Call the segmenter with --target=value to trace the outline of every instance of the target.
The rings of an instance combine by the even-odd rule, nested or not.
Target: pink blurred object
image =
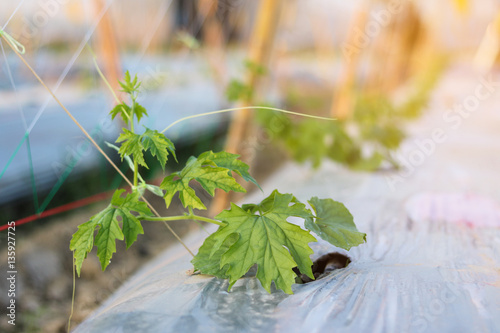
[[[407,201],[405,207],[408,214],[413,221],[420,221],[424,220],[431,221],[439,221],[456,224],[464,224],[471,228],[476,227],[500,227],[500,205],[494,200],[488,197],[476,194],[458,193],[420,193],[413,196]]]

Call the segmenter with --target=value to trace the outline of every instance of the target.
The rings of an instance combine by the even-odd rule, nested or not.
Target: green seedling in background
[[[299,119],[279,113],[271,113],[260,110],[257,113],[257,121],[274,141],[284,147],[294,160],[301,162],[310,161],[315,168],[319,167],[325,157],[355,170],[373,171],[379,169],[384,162],[395,168],[400,167],[392,155],[399,147],[401,143],[406,136],[403,129],[407,122],[420,116],[423,109],[428,102],[430,94],[438,79],[446,63],[446,59],[440,58],[431,64],[429,70],[419,76],[416,83],[416,89],[408,96],[404,102],[397,105],[386,96],[378,94],[359,94],[356,99],[355,107],[351,115],[346,119],[333,122],[319,122],[313,119]],[[230,102],[253,100],[254,92],[251,87],[239,80],[232,80],[227,87],[226,96]],[[322,97],[316,96],[309,104],[305,96],[295,93],[288,96],[288,100],[293,104],[300,104],[329,105],[331,95],[326,96],[326,103],[322,103]],[[247,62],[246,71],[264,76],[266,72],[263,68]],[[296,105],[286,105],[294,109]],[[315,108],[310,105],[306,109]]]
[[[234,178],[238,174],[243,180],[258,184],[248,171],[249,167],[236,154],[209,151],[188,160],[182,170],[166,176],[159,187],[146,183],[140,175],[140,168],[149,168],[143,156],[147,150],[156,158],[164,170],[170,157],[176,159],[174,144],[162,133],[146,127],[142,135],[136,132],[135,123],[139,124],[142,118],[148,116],[146,109],[136,102],[141,84],[127,72],[124,81],[120,83],[122,90],[130,96],[130,104],[123,102],[115,107],[110,113],[112,118],[120,116],[126,125],[116,142],[119,146],[109,144],[133,170],[133,186],[129,194],[123,189],[116,190],[108,207],[79,226],[72,238],[70,248],[74,253],[76,272],[80,276],[83,262],[95,245],[102,269],[106,269],[116,251],[116,240],[125,240],[128,249],[143,232],[142,221],[196,220],[216,224],[220,228],[207,238],[192,261],[196,271],[229,280],[229,289],[256,264],[258,268],[257,277],[268,293],[272,282],[289,295],[296,276],[292,269],[298,267],[301,273],[313,279],[310,243],[317,241],[312,232],[334,245],[347,250],[366,241],[366,234],[359,232],[354,224],[352,215],[342,203],[329,199],[312,198],[308,202],[312,211],[291,194],[281,194],[276,190],[259,204],[247,204],[239,206],[232,202],[230,210],[225,210],[212,219],[194,214],[194,209],[205,210],[205,206],[191,185],[194,180],[212,197],[218,188],[226,191],[247,192]],[[176,193],[187,213],[179,216],[160,217],[153,214],[143,198],[145,190],[162,197],[168,209]],[[286,221],[290,216],[304,219],[305,229]]]

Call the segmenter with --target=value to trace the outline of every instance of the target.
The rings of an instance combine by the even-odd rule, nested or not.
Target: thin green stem
[[[132,93],[131,95],[132,103],[131,108],[131,112],[129,122],[130,120],[130,128],[131,132],[135,134],[134,125],[134,111],[136,102],[136,98]],[[138,187],[138,163],[136,159],[134,157],[134,172],[133,181],[134,187]]]
[[[221,226],[225,226],[226,224],[220,221],[192,214],[188,214],[190,215],[173,216],[165,217],[159,217],[141,216],[143,215],[136,217],[140,220],[155,221],[167,221],[186,220],[194,220],[206,222],[214,224]]]
[[[136,105],[135,98],[134,99],[133,95],[131,95],[132,99],[131,111],[130,120],[130,128],[131,132],[135,133],[134,128],[134,117],[135,103]]]
[[[87,46],[93,57],[94,66],[102,79],[103,80],[115,99],[116,103],[119,104],[121,103],[111,85],[105,77],[97,63],[97,59],[95,55],[89,45]],[[130,130],[135,134],[134,125],[134,110],[137,96],[131,93],[132,105],[131,112],[130,116],[122,106],[122,114],[124,114],[128,120],[130,124]],[[136,187],[138,186],[138,179],[140,176],[138,170],[138,163],[134,160],[134,169],[133,186]]]
[[[134,160],[134,176],[133,181],[134,187],[137,187],[138,185],[138,164],[136,160]]]
[[[211,234],[204,228],[202,224],[198,221],[194,219],[193,220],[194,222],[198,224],[198,225],[203,231],[209,235]],[[193,208],[191,207],[187,207],[189,208],[189,212],[191,216],[195,216],[194,211],[193,213]]]
[[[111,85],[105,77],[100,68],[98,65],[96,56],[95,55],[89,45],[87,43],[87,46],[92,55],[93,59],[94,65],[97,71],[101,78],[104,82],[113,96],[117,104],[120,104],[121,102],[113,89]]]
[[[87,47],[91,54],[92,54],[94,65],[97,71],[101,78],[104,82],[113,96],[117,104],[121,104],[121,102],[113,89],[111,85],[102,72],[97,62],[97,59],[91,47],[87,44]],[[122,107],[122,115],[123,113],[130,122],[130,117],[124,109],[124,107]]]
[[[73,263],[72,268],[73,280],[72,294],[71,305],[71,309],[70,314],[68,320],[67,332],[70,333],[71,321],[73,315],[74,309],[75,297],[76,281],[75,274],[76,266],[74,256],[74,251],[73,253]]]

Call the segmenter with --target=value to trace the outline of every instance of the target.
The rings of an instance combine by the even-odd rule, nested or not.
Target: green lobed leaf
[[[232,157],[219,155],[218,162],[222,165],[226,165],[227,168],[218,166],[212,159],[212,157],[216,160],[217,155],[211,152],[202,153],[198,158],[191,157],[187,162],[185,167],[179,172],[174,173],[164,179],[160,186],[160,188],[166,191],[164,198],[168,209],[174,195],[179,191],[179,197],[184,207],[190,207],[196,209],[207,209],[190,185],[188,184],[195,179],[212,197],[215,193],[215,189],[219,188],[227,192],[231,191],[242,192],[247,192],[231,175],[232,167],[238,172],[240,167],[242,173],[245,174],[244,166],[234,163],[230,163]]]
[[[253,214],[260,211],[261,212],[266,212],[273,208],[273,206],[275,201],[276,195],[279,195],[279,193],[277,190],[273,191],[271,195],[261,201],[261,203],[257,204],[246,204],[242,205],[242,209],[248,211]],[[305,218],[312,217],[312,214],[307,209],[307,214],[303,216],[299,216]],[[299,203],[301,202],[296,199],[296,197],[292,196],[291,202],[294,203]]]
[[[313,215],[302,203],[295,202],[292,194],[281,194],[276,190],[271,195],[272,205],[268,204],[270,198],[264,199],[265,203],[260,206],[268,209],[257,214],[239,207],[233,203],[230,210],[225,210],[215,218],[221,221],[227,223],[210,236],[208,245],[212,248],[209,256],[210,260],[217,260],[220,254],[220,268],[225,269],[225,265],[229,266],[225,273],[229,278],[229,290],[238,279],[244,275],[254,264],[258,265],[257,277],[265,289],[270,293],[270,285],[274,280],[275,286],[288,294],[292,293],[291,286],[295,281],[295,274],[292,269],[297,266],[302,273],[314,278],[311,270],[312,262],[309,257],[313,252],[308,244],[317,240],[309,232],[287,221],[290,216],[309,218]],[[204,274],[203,266],[210,266],[209,262],[199,263],[207,255],[205,247],[199,254],[197,267]],[[238,235],[237,241],[230,245],[228,250],[224,252],[224,247],[229,245],[227,239]]]
[[[111,200],[111,204],[99,213],[91,217],[89,221],[79,226],[70,243],[70,248],[74,253],[75,263],[78,276],[80,276],[81,268],[83,261],[92,249],[94,244],[94,233],[97,227],[98,232],[95,238],[95,244],[98,249],[97,253],[103,270],[108,266],[114,252],[116,252],[116,239],[121,240],[125,239],[128,248],[137,240],[137,236],[144,233],[143,229],[139,220],[132,213],[132,211],[146,215],[153,215],[145,203],[139,200],[139,192],[133,192],[124,197],[121,196],[125,190],[116,190]],[[120,229],[120,222],[122,226]]]
[[[262,190],[260,186],[254,178],[250,175],[249,171],[249,166],[242,161],[238,159],[240,155],[229,153],[224,151],[215,153],[209,151],[200,155],[199,159],[206,159],[212,161],[216,166],[228,169],[229,170],[235,172],[242,177],[245,181],[249,181],[253,183]]]
[[[163,197],[164,197],[167,209],[169,207],[174,195],[179,191],[183,189],[181,182],[173,179],[178,176],[178,172],[175,172],[170,175],[164,178],[164,179],[160,185],[161,189],[166,191],[166,192]]]
[[[116,141],[116,143],[123,142],[120,147],[119,151],[122,161],[125,156],[132,156],[133,158],[138,164],[148,168],[143,155],[144,147],[142,143],[142,136],[134,133],[130,131],[123,127],[123,134],[122,132]]]
[[[135,94],[138,90],[142,82],[137,82],[137,75],[132,81],[128,70],[125,75],[124,81],[120,81],[119,83],[123,91],[132,96],[132,107],[123,102],[115,106],[110,112],[113,120],[119,114],[127,125],[132,121],[134,114],[139,122],[143,116],[147,116],[147,110],[143,106],[136,102],[135,98]]]
[[[127,163],[131,171],[134,171],[134,165],[132,159],[127,155],[126,155],[122,157],[124,158]],[[106,145],[111,148],[119,152],[120,148],[108,142],[105,142]],[[143,182],[145,182],[144,181],[139,173],[138,174],[138,179]]]
[[[211,196],[215,196],[215,189],[218,188],[223,190],[227,192],[231,191],[241,192],[245,192],[245,189],[239,184],[236,181],[231,175],[228,175],[228,171],[224,168],[214,167],[204,167],[202,172],[199,172],[194,179],[196,179],[201,185]]]
[[[141,139],[145,150],[149,149],[152,155],[158,159],[163,170],[165,170],[165,166],[167,162],[168,158],[168,154],[169,150],[174,157],[176,161],[175,148],[172,142],[162,134],[157,131],[146,128],[146,131],[142,134]]]
[[[120,214],[118,209],[111,207],[104,212],[99,220],[98,219],[99,230],[95,238],[95,243],[97,247],[97,255],[101,263],[102,271],[108,266],[114,252],[116,252],[116,239],[122,240],[124,239],[124,235],[119,225],[117,218]]]
[[[309,202],[316,214],[316,218],[314,222],[310,219],[306,219],[305,226],[325,240],[338,247],[348,250],[352,247],[360,245],[366,241],[366,234],[358,231],[353,221],[353,217],[349,211],[342,203],[329,199],[320,199],[314,196]]]
[[[138,121],[140,121],[143,116],[148,116],[147,111],[143,106],[134,101],[134,106],[133,110],[134,114],[137,118]]]
[[[211,255],[213,246],[216,240],[213,234],[206,238],[203,244],[200,248],[197,254],[191,262],[193,263],[195,271],[199,271],[205,274],[212,275],[222,279],[226,279],[230,277],[226,273],[230,265],[226,265],[220,268],[221,257],[238,239],[238,235],[234,234],[227,237],[223,244],[219,248],[213,255]]]
[[[80,276],[81,268],[83,262],[87,255],[92,249],[94,244],[93,242],[95,229],[99,220],[95,218],[98,215],[94,215],[89,221],[84,223],[79,226],[77,231],[73,236],[70,243],[70,250],[74,252],[74,260],[78,276]]]
[[[143,155],[144,151],[149,150],[153,156],[157,158],[164,171],[168,158],[169,151],[173,155],[175,160],[177,160],[175,153],[175,148],[172,142],[162,134],[157,131],[146,128],[146,131],[142,135],[136,134],[131,131],[124,128],[122,133],[115,142],[123,142],[118,150],[123,161],[124,157],[128,163],[127,156],[133,156],[135,160],[137,160],[138,164],[148,168]],[[116,148],[112,145],[108,144],[109,147]]]
[[[136,241],[139,234],[143,234],[144,232],[139,219],[131,213],[131,211],[143,214],[141,215],[151,216],[153,215],[151,211],[148,207],[146,203],[140,200],[140,196],[139,192],[135,191],[126,196],[119,206],[120,211],[122,218],[122,226],[125,239],[127,247],[128,248]],[[122,192],[119,192],[121,196]]]
[[[126,196],[122,202],[121,205],[124,208],[140,213],[144,215],[152,215],[152,214],[146,203],[142,201],[140,201],[140,194],[136,191],[134,191]],[[120,190],[120,196],[124,190]],[[120,199],[123,199],[121,196],[120,197]]]
[[[131,110],[129,106],[123,102],[114,107],[110,112],[109,114],[111,115],[113,121],[117,115],[120,115],[124,123],[128,125],[131,117]]]
[[[174,177],[178,176],[178,173],[174,173],[164,179],[161,184],[160,188],[166,191],[164,197],[167,209],[169,207],[174,195],[179,191],[179,197],[184,207],[190,207],[196,209],[205,210],[206,206],[202,202],[200,198],[196,196],[195,192],[189,185],[189,181],[185,181],[181,179],[174,180]]]
[[[134,78],[132,81],[129,71],[126,71],[123,81],[119,81],[120,86],[122,87],[122,91],[127,93],[130,94],[137,92],[142,82],[138,82],[137,76],[136,74]]]

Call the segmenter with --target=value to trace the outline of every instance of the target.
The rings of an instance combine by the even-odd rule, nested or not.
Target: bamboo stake
[[[331,116],[341,120],[347,118],[351,112],[353,105],[353,92],[356,76],[360,61],[360,56],[363,50],[368,45],[361,45],[359,40],[360,36],[360,32],[364,31],[368,19],[368,15],[371,3],[369,1],[364,3],[355,15],[346,43],[343,46],[345,59],[347,63],[344,72],[341,77],[335,91],[334,98],[331,109]]]
[[[398,13],[398,15],[392,15],[389,21],[374,43],[373,51],[369,58],[370,64],[370,72],[367,76],[364,89],[371,94],[383,94],[387,92],[388,82],[393,81],[396,73],[394,63],[395,57],[398,51],[400,40],[400,30],[401,16],[405,14]],[[405,4],[401,4],[401,6],[405,6]]]
[[[218,7],[218,0],[198,0],[198,9],[204,23],[203,38],[206,46],[210,48],[220,48],[222,45],[223,34],[221,25],[218,20],[216,16],[217,11]]]
[[[365,88],[369,93],[388,95],[402,84],[409,77],[412,72],[410,68],[414,60],[415,54],[422,39],[423,27],[413,3],[403,3],[399,13],[393,17],[376,42],[374,48],[374,53],[370,58],[371,66]]]
[[[216,81],[219,87],[222,87],[226,85],[226,67],[225,54],[223,50],[225,42],[222,26],[217,16],[218,4],[218,0],[198,0],[198,9],[203,19],[204,23],[203,39],[208,61],[213,71]]]
[[[414,7],[413,3],[409,2],[404,5],[402,13],[396,18],[391,32],[394,36],[391,40],[392,45],[386,45],[386,49],[391,51],[385,58],[385,62],[381,76],[381,81],[382,93],[390,94],[395,89],[402,84],[409,74],[408,68],[410,63],[411,55],[415,50],[416,43],[421,29],[421,23]]]
[[[491,70],[500,52],[500,12],[498,12],[493,22],[489,24],[485,34],[477,51],[474,60],[474,67],[482,73],[486,73]]]
[[[408,76],[411,77],[417,77],[421,76],[423,72],[428,71],[435,66],[436,58],[439,53],[439,48],[438,44],[431,33],[428,32],[428,28],[422,23],[415,44],[413,53],[412,53],[408,68],[409,73]]]
[[[278,25],[282,0],[261,0],[259,6],[249,51],[249,59],[252,63],[265,66],[268,62],[271,54]],[[251,110],[245,109],[237,112],[232,119],[231,123],[226,141],[225,150],[232,153],[243,155],[243,142],[245,137],[250,137],[249,134],[251,126]],[[225,192],[219,191],[216,196],[210,208],[210,215],[220,211],[228,206],[230,198],[229,194]],[[258,80],[258,75],[253,71],[249,71],[246,82],[252,91],[256,91]],[[252,105],[251,97],[241,102],[240,106],[245,107]],[[248,156],[248,149],[242,159],[251,165],[251,156]]]
[[[103,66],[105,75],[111,84],[114,91],[119,91],[120,89],[118,82],[122,77],[122,72],[117,42],[109,12],[106,12],[97,27],[97,45],[98,59],[103,59]],[[94,2],[96,13],[101,13],[105,5],[104,0],[94,0]]]
[[[329,21],[332,19],[328,17],[328,12],[324,12],[311,18],[312,37],[314,41],[314,48],[318,58],[324,57],[325,55],[330,56],[334,53],[332,49],[334,46],[332,43],[333,38],[332,37],[330,29],[325,29],[328,25]],[[294,1],[295,6],[298,4]],[[293,14],[297,14],[296,12]]]
[[[261,0],[259,11],[256,21],[251,46],[249,53],[249,59],[252,63],[265,66],[270,58],[271,53],[277,26],[280,9],[281,0]],[[227,141],[225,150],[232,153],[238,153],[240,144],[244,136],[245,128],[250,120],[250,110],[242,110],[236,113],[231,125]],[[257,89],[258,74],[250,70],[246,82],[248,87],[254,91]],[[251,100],[247,99],[242,102],[243,106],[247,106],[251,105]]]

